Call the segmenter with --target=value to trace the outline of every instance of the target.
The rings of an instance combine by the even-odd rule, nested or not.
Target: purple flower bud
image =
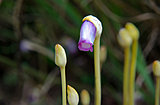
[[[26,40],[22,40],[20,43],[20,50],[23,52],[28,52],[31,48],[31,47],[30,43]]]
[[[92,46],[94,43],[94,42],[96,35],[96,28],[92,22],[85,20],[82,25],[81,27],[80,34],[80,39],[78,45],[79,50],[84,51],[89,51],[89,49],[92,53],[93,49]]]

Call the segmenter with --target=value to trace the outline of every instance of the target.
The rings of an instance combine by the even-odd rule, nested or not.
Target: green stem
[[[97,36],[94,42],[94,58],[95,72],[95,105],[101,105],[101,83],[100,68],[100,35],[98,38]]]
[[[132,51],[132,55],[131,64],[130,73],[129,88],[129,99],[130,97],[129,101],[129,105],[134,105],[134,95],[135,85],[135,81],[136,67],[137,52],[138,46],[138,41],[137,40],[133,40]]]
[[[159,97],[160,93],[159,95],[160,91],[160,77],[156,77],[156,84],[155,97],[155,105],[159,105],[160,95]]]
[[[128,103],[129,99],[128,101],[129,96],[128,91],[129,93],[129,73],[130,59],[130,47],[126,47],[125,49],[124,47],[124,56],[125,54],[124,59],[125,59],[124,62],[124,67],[123,82],[123,105],[128,105]]]
[[[61,67],[60,70],[61,68],[61,74],[62,88],[62,105],[66,105],[67,101],[66,103],[66,82],[65,71],[65,67]]]

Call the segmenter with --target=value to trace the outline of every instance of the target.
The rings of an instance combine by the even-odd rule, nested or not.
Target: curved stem
[[[137,52],[138,46],[138,41],[137,40],[133,40],[132,51],[131,67],[130,70],[130,77],[129,84],[130,82],[129,87],[129,99],[130,97],[129,101],[129,105],[134,105],[134,95],[135,85],[135,81],[136,67]]]
[[[155,105],[159,105],[160,96],[159,92],[160,94],[160,77],[156,77],[156,84],[155,97]]]
[[[100,68],[100,37],[96,37],[95,41],[94,42],[94,58],[95,72],[95,105],[101,105],[101,83]]]
[[[61,67],[60,70],[61,68],[61,79],[62,83],[61,81],[62,85],[62,105],[66,105],[66,82],[65,71],[65,67]]]
[[[125,54],[124,59],[125,59],[124,62],[124,67],[123,82],[123,105],[128,105],[129,99],[128,101],[129,96],[128,92],[129,94],[129,73],[130,59],[130,47],[126,47],[125,49],[124,47],[124,56]]]

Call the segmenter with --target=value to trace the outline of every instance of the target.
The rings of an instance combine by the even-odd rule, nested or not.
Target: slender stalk
[[[125,49],[124,47],[124,56],[125,54],[124,59],[125,59],[124,62],[124,67],[123,82],[123,105],[128,105],[129,99],[128,101],[129,96],[128,92],[129,94],[129,73],[130,59],[130,47],[126,47]]]
[[[131,65],[130,72],[129,88],[129,105],[134,105],[134,95],[135,85],[135,81],[136,67],[137,52],[138,46],[138,41],[137,40],[133,40],[132,51]]]
[[[156,77],[156,84],[155,97],[155,105],[159,105],[160,96],[159,92],[160,94],[160,77]]]
[[[65,71],[65,67],[61,67],[60,70],[61,68],[61,74],[62,88],[62,105],[66,105],[66,82]]]
[[[101,83],[100,68],[100,36],[96,37],[96,38],[94,42],[94,58],[95,72],[95,105],[101,105]]]

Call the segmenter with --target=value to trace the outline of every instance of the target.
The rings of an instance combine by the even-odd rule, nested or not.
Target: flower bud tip
[[[155,62],[154,60],[152,67],[154,75],[160,77],[160,61],[156,60]]]
[[[70,105],[78,105],[79,101],[79,96],[77,92],[74,88],[69,85],[67,85],[67,89],[68,97],[68,101]]]
[[[125,28],[128,30],[129,34],[133,40],[138,40],[139,36],[139,31],[135,25],[131,23],[127,22],[129,23],[126,23]]]
[[[55,49],[55,64],[60,67],[64,67],[66,64],[67,63],[66,54],[64,49],[60,44],[56,44]]]
[[[132,39],[129,34],[128,30],[127,30],[124,28],[120,29],[120,30],[117,38],[119,43],[122,47],[127,47],[131,45],[132,41]]]
[[[85,89],[84,88],[81,92],[81,101],[83,105],[89,105],[90,103],[90,96],[87,90]]]

